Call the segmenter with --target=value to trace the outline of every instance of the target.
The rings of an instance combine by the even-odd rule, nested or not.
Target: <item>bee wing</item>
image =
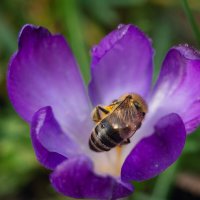
[[[125,139],[129,138],[135,133],[138,128],[138,124],[140,124],[140,119],[137,110],[133,107],[128,107],[125,103],[121,103],[107,118],[107,119],[109,122],[120,136]]]

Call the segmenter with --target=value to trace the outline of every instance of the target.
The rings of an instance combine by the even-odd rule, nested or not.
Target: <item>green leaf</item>
[[[83,21],[83,17],[81,14],[77,1],[73,0],[67,0],[69,1],[63,0],[59,0],[61,1],[56,1],[59,14],[62,19],[62,23],[64,24],[64,27],[68,35],[68,39],[72,49],[77,59],[80,66],[80,69],[82,74],[86,84],[89,80],[90,79],[89,66],[89,51],[87,50],[84,38],[83,29],[84,31]]]
[[[181,0],[183,8],[190,24],[194,33],[194,34],[196,38],[196,40],[199,46],[200,46],[200,32],[197,24],[191,10],[187,0]]]

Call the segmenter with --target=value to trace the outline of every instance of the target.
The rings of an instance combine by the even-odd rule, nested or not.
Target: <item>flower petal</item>
[[[173,163],[177,160],[181,153],[185,143],[186,135],[185,127],[183,123],[181,118],[176,114],[172,113],[160,119],[155,126],[155,130],[152,135],[140,141],[132,151],[127,158],[124,163],[121,172],[122,180],[127,181],[131,180],[140,181],[149,179],[157,175],[163,171]]]
[[[133,189],[131,184],[121,182],[109,176],[104,176],[96,175],[93,171],[93,166],[91,161],[87,157],[83,156],[79,156],[68,160],[64,162],[56,168],[54,172],[52,173],[50,178],[53,185],[57,191],[67,196],[75,198],[81,198],[110,199],[114,199],[127,196],[132,193]]]
[[[200,53],[193,49],[187,45],[183,45],[176,47],[172,48],[168,53],[165,59],[157,82],[155,86],[152,99],[150,104],[151,106],[151,110],[159,117],[163,116],[171,112],[174,112],[179,114],[185,123],[187,132],[191,132],[199,126],[200,122],[200,59]]]
[[[31,129],[31,135],[33,146],[34,147],[37,158],[40,162],[42,164],[46,167],[50,169],[53,169],[59,164],[63,161],[70,157],[75,155],[80,154],[81,151],[78,145],[76,145],[72,139],[64,133],[63,132],[54,117],[51,107],[43,107],[45,108],[41,108],[38,112],[36,112],[33,118]]]
[[[93,48],[92,52],[92,64],[91,69],[92,79],[89,85],[89,93],[92,101],[94,105],[100,104],[104,104],[106,105],[112,102],[112,101],[125,93],[134,92],[139,94],[145,98],[147,95],[151,86],[153,66],[152,61],[153,55],[153,51],[151,43],[147,36],[136,27],[132,25],[122,25],[112,32],[101,41],[99,45]]]
[[[83,126],[85,117],[90,114],[90,108],[88,99],[77,65],[68,45],[65,40],[61,35],[52,35],[49,31],[44,28],[31,25],[27,25],[23,27],[19,37],[19,51],[11,58],[8,75],[8,90],[10,98],[16,110],[20,115],[23,118],[30,123],[35,112],[42,107],[51,106],[55,115],[56,120],[58,120],[62,127],[70,132],[72,124],[76,124],[73,128],[73,132],[79,132],[75,130]],[[80,124],[76,123],[80,120]]]

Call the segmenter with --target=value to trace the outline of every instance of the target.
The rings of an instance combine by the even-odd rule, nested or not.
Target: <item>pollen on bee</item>
[[[117,146],[116,149],[117,153],[117,157],[121,157],[122,149],[122,147],[121,146]]]

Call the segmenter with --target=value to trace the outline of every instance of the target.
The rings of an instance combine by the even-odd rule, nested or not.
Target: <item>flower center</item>
[[[97,154],[95,155],[97,156],[93,156],[93,159],[95,170],[96,173],[101,174],[111,175],[117,177],[119,177],[121,172],[121,168],[125,158],[123,155],[123,151],[124,147],[122,146],[117,146],[117,147],[108,152]]]
[[[133,93],[125,95],[121,96],[118,100],[114,100],[112,103],[107,106],[96,106],[92,113],[92,119],[95,123],[95,126],[90,137],[89,141],[89,145],[90,149],[94,152],[107,152],[105,153],[99,153],[103,155],[96,155],[94,160],[96,171],[108,173],[119,177],[120,173],[122,164],[125,158],[122,151],[126,145],[130,143],[130,139],[138,129],[139,129],[147,111],[147,106],[145,102],[140,95]],[[108,158],[105,161],[105,155]],[[101,162],[101,164],[97,163]]]

